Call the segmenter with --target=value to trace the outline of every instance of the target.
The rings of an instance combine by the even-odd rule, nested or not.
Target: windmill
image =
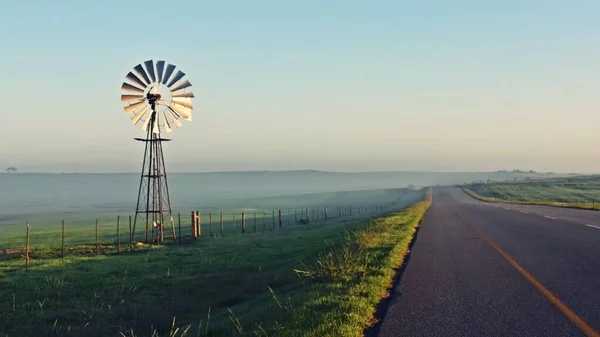
[[[175,231],[162,146],[162,142],[171,140],[161,137],[161,131],[172,132],[172,126],[182,127],[181,119],[191,121],[193,105],[191,100],[194,96],[191,90],[191,83],[184,78],[185,74],[174,65],[159,61],[149,60],[135,66],[127,75],[121,89],[121,101],[124,105],[124,110],[127,115],[132,115],[131,122],[135,125],[140,125],[146,133],[145,138],[135,138],[135,140],[145,143],[145,147],[132,234],[136,233],[136,226],[139,220],[145,224],[145,241],[148,242],[149,226],[151,226],[152,243],[164,243],[165,220],[171,224],[173,238],[175,241]]]

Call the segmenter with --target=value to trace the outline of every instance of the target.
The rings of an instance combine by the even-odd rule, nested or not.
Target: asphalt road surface
[[[600,212],[536,206],[483,203],[454,188],[435,188],[433,203],[423,220],[409,259],[379,328],[379,336],[599,336],[600,328]]]

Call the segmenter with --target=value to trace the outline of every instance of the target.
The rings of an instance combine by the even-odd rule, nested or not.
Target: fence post
[[[224,234],[224,230],[223,217],[223,213],[221,210],[220,215],[220,228],[221,236],[225,235]]]
[[[310,210],[308,207],[306,210],[306,222],[307,224],[310,223]]]
[[[197,233],[198,237],[201,237],[202,233],[201,220],[201,213],[198,211],[196,211],[196,216],[197,220],[196,224],[197,228]]]
[[[294,222],[296,225],[297,221],[297,211],[298,210],[294,209],[294,220],[295,218]]]
[[[28,221],[26,224],[26,242],[25,259],[25,263],[26,271],[30,270],[29,269],[29,258],[30,238],[30,225]]]
[[[118,216],[117,219],[117,253],[120,254],[120,216]]]
[[[182,214],[178,213],[178,240],[180,245],[182,244],[181,229],[181,215]]]
[[[266,228],[266,212],[263,212],[263,230],[267,229]]]
[[[245,233],[246,226],[245,219],[245,212],[242,212],[241,217],[242,215],[242,233]]]
[[[279,227],[282,227],[282,213],[281,209],[278,209],[278,215],[279,223]]]
[[[253,213],[253,217],[254,221],[253,219],[254,232],[256,233],[257,230],[256,225],[256,212]]]
[[[213,236],[212,223],[212,212],[209,212],[209,232],[211,237]]]
[[[275,227],[275,212],[273,209],[272,214],[272,220],[273,230]]]
[[[197,237],[197,232],[196,221],[195,212],[193,211],[191,211],[191,224],[192,236],[195,240]]]
[[[328,220],[328,209],[329,208],[325,207],[324,212],[325,220]]]
[[[290,223],[290,211],[288,208],[287,213],[287,224],[289,227]]]
[[[235,212],[233,212],[232,215],[233,229],[234,234],[235,232]]]
[[[96,219],[96,244],[95,255],[98,256],[99,252],[99,248],[98,231],[98,219]]]
[[[64,249],[65,237],[65,227],[64,220],[62,220],[62,235],[61,254],[61,261],[64,262],[64,257],[65,253]]]
[[[130,251],[133,251],[133,237],[132,226],[132,222],[131,215],[129,215],[129,237]]]

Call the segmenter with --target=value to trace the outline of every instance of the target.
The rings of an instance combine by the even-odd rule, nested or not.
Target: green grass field
[[[3,336],[311,336],[361,336],[364,328],[371,323],[374,308],[385,292],[405,253],[415,227],[430,203],[424,200],[426,190],[405,190],[397,201],[395,212],[370,220],[343,220],[305,225],[293,225],[262,232],[209,237],[205,235],[195,243],[157,247],[141,245],[120,255],[83,256],[67,253],[64,262],[57,258],[56,237],[50,235],[38,237],[39,242],[49,241],[44,254],[34,258],[29,272],[23,271],[24,259],[19,254],[4,257],[0,262],[0,330]]]
[[[500,183],[472,184],[462,187],[473,196],[485,201],[520,203],[570,207],[589,209],[593,208],[597,209],[600,208],[598,202],[600,199],[600,176],[584,176],[582,177],[573,177],[512,183]]]

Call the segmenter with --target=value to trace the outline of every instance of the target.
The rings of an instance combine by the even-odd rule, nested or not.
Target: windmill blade
[[[127,114],[132,112],[140,108],[146,104],[144,100],[141,100],[141,101],[130,105],[125,107],[124,109]]]
[[[148,126],[152,118],[151,117],[152,114],[149,114],[151,115],[147,117],[144,121],[143,126],[142,124],[142,129],[145,131],[147,131]]]
[[[129,72],[125,78],[141,86],[141,88],[137,88],[143,90],[147,85],[137,76],[132,72]]]
[[[132,101],[138,101],[143,99],[144,98],[143,95],[121,95],[121,101],[122,103],[126,103]]]
[[[173,112],[173,111],[170,107],[166,107],[168,108],[164,110],[171,118],[172,123],[174,123],[179,129],[182,125],[182,124],[177,118]]]
[[[154,67],[154,62],[151,60],[147,60],[149,61],[145,61],[144,63],[146,67],[147,72],[149,75],[152,83],[157,81],[155,72]]]
[[[157,76],[159,84],[161,82],[162,82],[164,71],[164,67],[165,61],[157,61],[156,67],[157,69]]]
[[[171,132],[172,130],[171,128],[168,120],[165,113],[165,110],[163,110],[162,113],[163,118],[165,122],[164,126],[167,133]]]
[[[193,109],[193,105],[190,100],[189,98],[181,98],[173,97],[172,100],[172,102],[187,108],[192,109]]]
[[[193,98],[195,97],[193,93],[190,91],[185,91],[187,92],[175,93],[171,96],[173,97],[186,98]]]
[[[173,92],[175,92],[182,89],[187,88],[192,86],[192,84],[187,80],[184,81],[176,86],[169,89]]]
[[[188,121],[191,121],[191,116],[192,110],[178,105],[174,103],[169,107],[176,113],[183,118]]]
[[[146,107],[144,107],[131,118],[131,121],[135,126],[144,115],[148,110],[148,108]]]
[[[149,85],[151,82],[146,72],[140,63],[138,65],[134,67],[134,69],[145,81],[145,86]]]
[[[124,82],[122,86],[122,91],[128,91],[143,94],[144,90],[140,88],[134,86],[125,82]]]
[[[165,74],[162,80],[162,84],[166,84],[173,72],[175,68],[175,66],[171,64],[168,64]]]
[[[183,71],[178,70],[178,71],[174,77],[171,80],[167,86],[167,87],[171,88],[171,86],[185,76],[185,73],[181,72]]]

